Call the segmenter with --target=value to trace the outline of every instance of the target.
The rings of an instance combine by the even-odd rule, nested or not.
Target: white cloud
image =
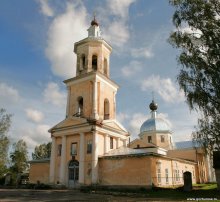
[[[42,121],[44,117],[43,113],[37,110],[36,110],[29,108],[25,110],[26,114],[27,117],[32,121],[38,123]]]
[[[0,83],[0,95],[1,99],[5,99],[6,101],[10,101],[11,103],[11,101],[15,102],[19,100],[20,98],[20,96],[18,90],[13,87],[8,85],[9,84],[4,83]]]
[[[73,53],[74,43],[86,37],[86,31],[88,28],[86,17],[87,15],[85,7],[77,1],[76,2],[68,3],[67,4],[65,12],[55,17],[52,22],[49,28],[48,33],[48,40],[46,50],[46,55],[50,61],[52,65],[51,67],[54,74],[63,78],[67,78],[75,76],[76,60],[76,55]]]
[[[49,82],[47,86],[43,93],[44,98],[45,102],[50,103],[54,104],[52,105],[61,106],[65,106],[66,102],[66,94],[60,90],[59,86],[55,83],[53,82]]]
[[[48,1],[49,0],[39,0],[39,1],[41,8],[41,12],[46,16],[50,17],[54,16],[54,12],[53,9],[49,6]]]
[[[129,115],[125,113],[120,112],[118,113],[117,114],[117,120],[121,123],[122,123],[129,118]]]
[[[110,12],[114,15],[120,16],[122,18],[127,18],[129,10],[129,6],[137,0],[107,0],[108,7]]]
[[[131,56],[135,58],[138,58],[142,57],[147,58],[152,58],[154,55],[151,49],[146,47],[144,48],[138,48],[134,49],[136,48],[131,49]]]
[[[129,6],[137,0],[107,0],[106,2],[106,6],[102,7],[100,7],[98,11],[100,18],[101,19],[103,23],[103,27],[101,27],[103,30],[103,37],[108,41],[114,46],[120,48],[128,41],[130,37],[130,33],[128,23],[127,24],[129,17]]]
[[[130,36],[129,32],[128,27],[125,23],[126,22],[120,21],[113,21],[113,22],[109,24],[107,28],[105,30],[104,38],[108,41],[114,46],[119,47],[123,46],[128,40]]]
[[[141,85],[141,89],[144,91],[149,90],[156,92],[161,96],[164,101],[172,103],[181,102],[182,102],[185,100],[184,93],[183,91],[178,91],[176,87],[170,78],[164,78],[166,79],[160,78],[160,76],[159,75],[155,76],[156,75],[153,75],[142,81]]]
[[[140,132],[140,128],[141,126],[144,122],[145,121],[149,118],[150,118],[150,116],[145,114],[140,113],[136,113],[134,114],[133,114],[129,122],[129,124],[128,129],[130,133],[132,138],[137,137],[137,136]]]
[[[140,62],[136,61],[132,61],[126,66],[122,67],[121,71],[123,76],[125,77],[129,77],[137,73],[138,71],[139,73],[142,69],[142,66]]]
[[[50,141],[50,133],[47,131],[51,128],[50,126],[45,124],[40,124],[42,125],[37,125],[36,130],[37,135],[38,133],[38,138],[36,139],[43,141]]]
[[[47,131],[51,128],[49,125],[43,124],[31,126],[31,125],[26,124],[25,127],[20,128],[16,128],[16,135],[14,138],[12,135],[12,140],[15,142],[19,140],[19,139],[23,139],[27,144],[29,151],[33,151],[34,147],[40,144],[49,142],[51,141],[51,137],[49,132]]]

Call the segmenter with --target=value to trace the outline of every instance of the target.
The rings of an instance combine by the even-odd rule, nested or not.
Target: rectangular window
[[[59,144],[57,148],[57,155],[60,156],[61,156],[62,146],[62,144]]]
[[[113,137],[110,137],[110,149],[113,149]]]
[[[161,135],[161,142],[165,142],[165,138],[164,135]]]
[[[166,182],[168,185],[169,181],[169,176],[168,169],[165,169],[165,174]]]
[[[71,146],[71,156],[77,155],[77,143],[72,143]]]
[[[87,154],[93,153],[92,152],[92,140],[88,140],[87,143]]]
[[[152,143],[152,136],[148,136],[148,143]]]
[[[157,173],[158,183],[161,183],[161,170],[159,169],[158,168]]]
[[[157,179],[158,183],[161,183],[161,163],[159,162],[157,162]]]

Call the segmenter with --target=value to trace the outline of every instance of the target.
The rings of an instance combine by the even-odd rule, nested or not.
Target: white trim
[[[66,83],[67,86],[73,86],[71,85],[76,84],[87,81],[93,81],[94,79],[96,80],[98,79],[109,86],[115,91],[119,88],[117,84],[116,84],[112,81],[110,79],[106,78],[105,79],[101,77],[102,76],[97,74],[103,74],[98,72],[91,72],[93,71],[90,72],[86,74],[84,74],[82,78],[73,77],[72,79],[65,80],[64,83]],[[91,75],[88,75],[89,74]]]

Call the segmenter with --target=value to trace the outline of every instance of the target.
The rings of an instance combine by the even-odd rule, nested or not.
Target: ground
[[[0,189],[0,202],[21,202],[25,201],[32,202],[36,201],[37,202],[44,202],[69,201],[67,202],[74,201],[82,201],[107,202],[116,202],[120,201],[125,202],[134,202],[139,201],[137,202],[152,201],[150,202],[164,201],[168,202],[169,201],[198,201],[202,202],[211,201],[220,202],[220,192],[215,189],[207,190],[195,190],[191,192],[186,193],[182,191],[178,190],[151,190],[138,193],[127,192],[127,193],[116,192],[96,191],[92,191],[88,193],[81,192],[78,190],[41,190],[19,189]]]

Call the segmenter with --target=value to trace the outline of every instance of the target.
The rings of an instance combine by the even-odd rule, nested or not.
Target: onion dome
[[[96,20],[94,15],[94,18],[91,22],[92,27],[93,25],[98,26],[99,26],[98,22]]]
[[[149,107],[152,111],[156,111],[158,107],[157,103],[153,102],[155,101],[153,99],[151,103],[150,103]]]

